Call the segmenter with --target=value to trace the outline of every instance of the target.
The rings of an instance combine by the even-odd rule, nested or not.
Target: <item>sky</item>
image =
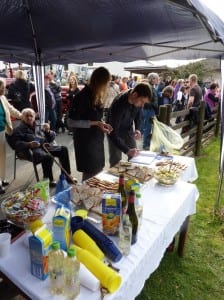
[[[223,0],[201,0],[202,4],[203,3],[212,10],[224,21],[224,17]]]

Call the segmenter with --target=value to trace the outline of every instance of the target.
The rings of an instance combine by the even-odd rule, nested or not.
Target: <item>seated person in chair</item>
[[[19,126],[14,129],[11,136],[7,136],[7,140],[9,144],[17,153],[21,154],[24,159],[35,162],[35,164],[42,163],[43,175],[44,178],[49,178],[50,182],[50,187],[56,186],[56,183],[53,178],[52,168],[53,162],[53,157],[50,156],[58,157],[61,165],[69,175],[70,173],[70,164],[68,151],[67,147],[63,146],[57,146],[53,144],[55,137],[55,132],[50,130],[49,124],[44,124],[43,129],[43,135],[36,135],[35,114],[34,110],[29,108],[22,109],[22,120]],[[72,183],[72,177],[67,177],[68,182]],[[50,154],[44,150],[43,145],[46,147]]]

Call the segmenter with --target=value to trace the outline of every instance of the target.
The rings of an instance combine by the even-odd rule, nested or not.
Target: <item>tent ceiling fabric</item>
[[[22,62],[30,64],[40,60],[46,64],[71,62],[76,63],[118,61],[127,62],[142,59],[149,60],[172,59],[189,59],[219,57],[224,54],[224,23],[213,12],[196,0],[182,0],[178,1],[158,0],[88,0],[82,1],[72,0],[0,0],[0,26],[5,29],[1,31],[0,46],[0,60],[15,62]]]

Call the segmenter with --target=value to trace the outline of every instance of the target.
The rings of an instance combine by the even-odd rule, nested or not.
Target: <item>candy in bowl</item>
[[[23,192],[17,192],[12,194],[6,199],[2,201],[1,206],[2,211],[5,215],[8,220],[19,226],[26,227],[32,222],[44,216],[47,211],[48,206],[48,202],[49,196],[47,196],[47,191],[44,187],[44,184],[40,184],[45,182],[39,182],[38,184],[39,186],[27,191]]]

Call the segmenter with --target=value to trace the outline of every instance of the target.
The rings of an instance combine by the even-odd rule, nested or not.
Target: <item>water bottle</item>
[[[80,292],[80,281],[79,277],[80,263],[77,258],[76,256],[75,249],[73,248],[69,248],[67,254],[67,256],[64,260],[64,268],[63,266],[64,274],[64,289],[63,293],[67,300],[72,300],[76,298]]]
[[[63,266],[64,258],[64,254],[63,250],[60,249],[60,243],[56,241],[52,243],[51,248],[52,250],[49,251],[48,256],[48,267],[50,284],[50,290],[52,294],[61,294],[63,293],[64,283]]]
[[[69,188],[70,187],[67,181],[64,173],[61,173],[59,177],[59,181],[58,179],[55,191],[55,194],[59,194],[58,193],[63,191]]]
[[[122,252],[122,254],[126,256],[129,255],[131,246],[132,230],[132,226],[129,219],[129,215],[125,214],[123,216],[123,221],[120,227],[119,232],[119,243],[118,243],[120,251]]]

